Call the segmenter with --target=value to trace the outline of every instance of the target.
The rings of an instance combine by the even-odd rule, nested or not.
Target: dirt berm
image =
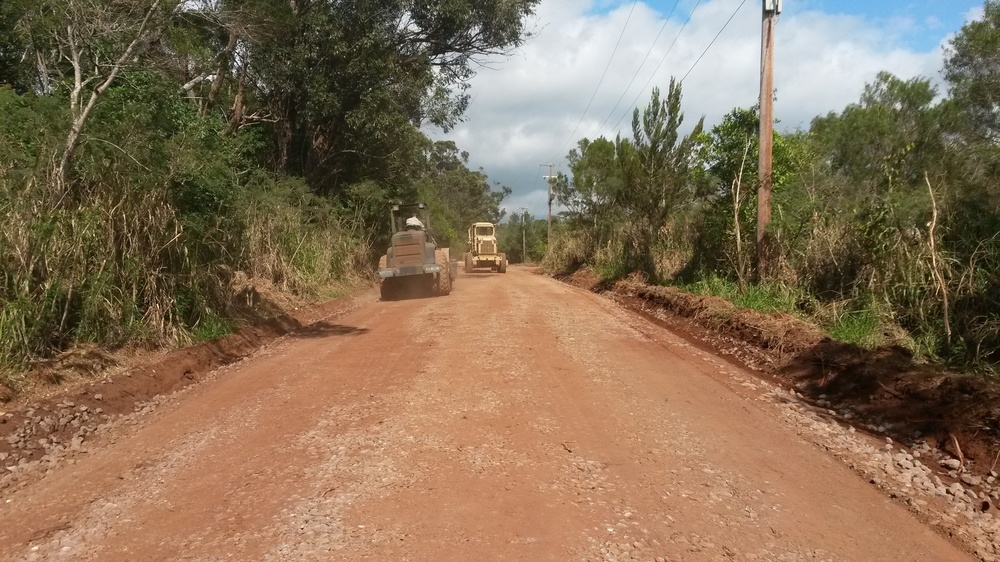
[[[959,472],[986,475],[997,469],[1000,452],[1000,383],[981,376],[952,372],[937,365],[918,363],[907,349],[897,346],[868,349],[831,339],[813,324],[785,313],[767,314],[740,308],[722,298],[693,295],[674,287],[652,286],[634,278],[606,284],[589,268],[559,279],[607,296],[682,335],[694,344],[709,348],[802,394],[808,400],[839,412],[843,419],[875,434],[886,435],[901,443],[912,443],[921,440],[952,455],[963,463]]]
[[[163,353],[144,353],[129,366],[114,355],[93,346],[75,348],[43,364],[38,365],[27,375],[37,382],[28,394],[6,404],[0,404],[0,467],[16,475],[21,469],[62,454],[76,452],[95,434],[118,417],[138,410],[194,383],[213,370],[240,360],[280,337],[291,334],[317,337],[352,329],[331,322],[339,315],[359,305],[365,297],[341,297],[261,319],[234,333],[203,343]],[[0,479],[0,488],[8,487],[10,479]]]

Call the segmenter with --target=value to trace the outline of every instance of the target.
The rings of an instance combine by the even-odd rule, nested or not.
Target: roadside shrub
[[[606,244],[596,250],[593,260],[595,269],[600,276],[602,280],[615,280],[620,279],[628,275],[632,270],[628,257],[628,253],[624,243],[620,240],[612,240],[605,243]]]
[[[365,276],[367,249],[342,226],[334,204],[311,193],[300,179],[275,177],[259,171],[246,156],[260,146],[255,135],[226,137],[213,121],[198,116],[194,109],[154,80],[137,76],[109,95],[79,148],[68,193],[53,198],[47,170],[58,150],[65,113],[48,98],[37,98],[0,89],[0,149],[7,155],[0,163],[0,261],[6,265],[0,270],[0,383],[14,388],[24,383],[23,371],[34,359],[50,357],[77,343],[94,343],[109,347],[170,345],[217,337],[232,331],[251,310],[232,301],[242,287],[231,286],[238,271],[243,279],[263,279],[290,293],[314,295],[343,280]]]
[[[589,234],[581,229],[574,229],[560,224],[553,233],[553,241],[549,245],[541,265],[548,271],[555,274],[570,274],[589,262],[593,255],[593,241]]]

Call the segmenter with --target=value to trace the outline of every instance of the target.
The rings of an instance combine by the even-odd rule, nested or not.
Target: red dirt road
[[[265,348],[253,357],[223,370],[91,445],[89,453],[18,490],[0,491],[0,559],[145,560],[761,560],[965,560],[971,558],[857,475],[783,417],[774,393],[745,373],[599,297],[513,267],[507,274],[461,275],[450,297],[369,304]]]

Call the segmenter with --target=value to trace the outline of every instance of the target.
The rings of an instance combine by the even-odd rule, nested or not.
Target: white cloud
[[[984,19],[985,15],[983,6],[972,7],[966,14],[965,17],[965,22],[968,23],[974,21],[979,21]]]
[[[742,0],[703,0],[681,34],[687,13],[676,13],[650,52],[650,46],[664,22],[664,16],[642,2],[636,5],[609,71],[584,120],[580,119],[627,19],[631,5],[628,1],[607,13],[591,13],[591,9],[605,5],[572,0],[547,0],[540,5],[533,25],[539,33],[508,60],[494,61],[473,79],[471,94],[475,97],[463,123],[448,135],[430,131],[437,138],[450,138],[470,154],[472,167],[483,167],[491,179],[512,187],[515,193],[504,203],[508,210],[526,206],[535,215],[545,215],[545,196],[540,163],[564,164],[565,153],[582,137],[630,135],[632,101],[646,105],[652,85],[665,90],[671,77],[686,74]],[[860,17],[794,10],[790,5],[778,22],[775,60],[776,116],[784,129],[807,128],[813,117],[840,110],[858,99],[864,85],[885,69],[907,79],[919,75],[938,78],[942,57],[940,48],[928,54],[903,48],[898,26],[906,22],[871,23]],[[752,0],[745,5],[684,82],[683,101],[687,127],[704,115],[708,126],[715,124],[732,108],[756,105],[759,87],[760,41],[760,11]],[[648,52],[649,56],[609,123],[600,127]],[[645,89],[640,91],[662,59],[662,64]],[[624,115],[617,130],[611,127]],[[668,55],[667,49],[680,34]]]

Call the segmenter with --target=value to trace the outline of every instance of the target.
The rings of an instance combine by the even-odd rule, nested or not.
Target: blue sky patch
[[[874,27],[886,31],[887,39],[903,47],[923,52],[934,51],[945,38],[958,31],[971,11],[982,8],[984,0],[916,0],[902,1],[880,0],[784,0],[784,15],[791,15],[812,12],[860,17]],[[632,5],[630,0],[596,0],[591,13],[606,13],[619,7]],[[696,0],[681,0],[672,18],[683,22],[696,4]],[[646,0],[645,3],[665,16],[675,6],[675,0]],[[761,0],[748,0],[743,10],[759,9]]]

